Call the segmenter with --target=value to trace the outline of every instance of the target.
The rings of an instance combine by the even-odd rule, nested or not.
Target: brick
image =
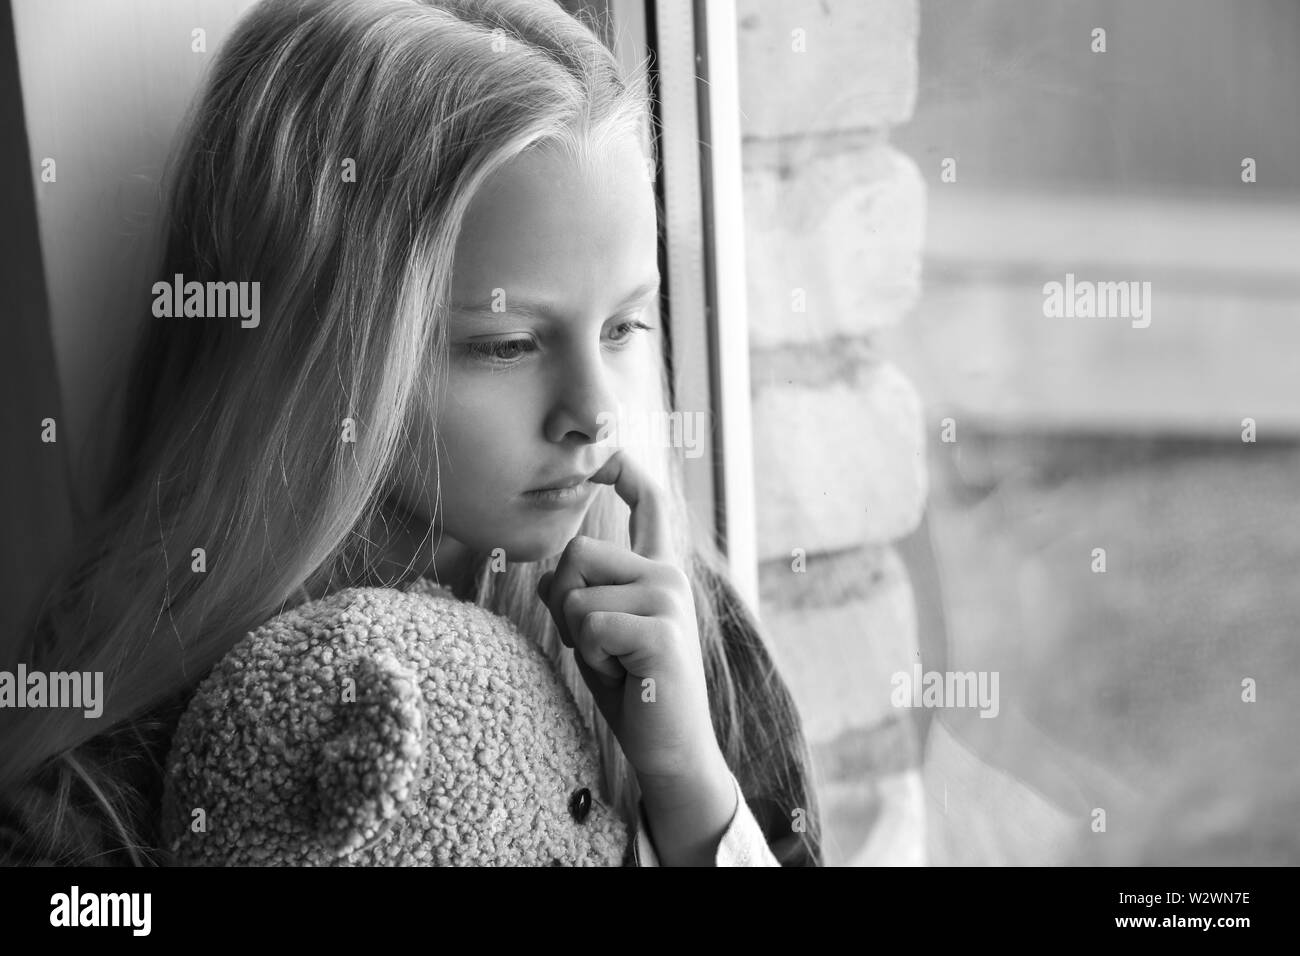
[[[743,135],[773,137],[820,131],[871,128],[902,123],[911,117],[916,103],[918,15],[916,0],[737,0],[738,47]],[[801,30],[804,52],[795,51],[795,30]]]
[[[898,719],[899,711],[890,703],[891,677],[897,671],[908,670],[918,655],[916,613],[905,566],[893,549],[863,550],[862,579],[873,582],[861,597],[821,607],[783,604],[778,589],[768,594],[778,599],[762,601],[762,625],[771,642],[774,657],[803,717],[805,734],[814,750],[825,754],[831,751],[818,745],[830,743],[850,729],[876,727]],[[819,573],[815,558],[803,574],[790,571],[790,578],[805,579],[791,585],[792,592],[811,586]],[[827,588],[831,597],[836,596],[840,586],[832,581]],[[878,554],[879,563],[873,567],[865,558]]]
[[[793,570],[793,556],[785,555],[764,561],[759,566],[760,599],[765,606],[773,606],[792,611],[836,605],[868,597],[885,578],[888,545],[872,545],[831,552],[804,554],[803,572]]]
[[[860,364],[843,378],[818,385],[772,378],[769,367],[757,362],[753,418],[759,560],[789,558],[792,548],[803,548],[806,554],[898,540],[916,528],[924,509],[927,481],[921,401],[906,376],[887,362]],[[829,370],[835,370],[834,355],[825,360]]]
[[[744,182],[748,267],[747,290],[751,343],[755,347],[817,342],[839,335],[859,335],[894,324],[919,300],[926,197],[924,180],[912,159],[884,144],[859,138],[818,146],[746,146]]]
[[[1300,368],[1300,292],[1282,289],[1273,293],[1247,279],[1238,288],[1177,286],[1181,280],[1156,276],[1152,291],[1154,306],[1150,327],[1135,329],[1127,318],[1048,318],[1043,315],[1043,283],[1062,280],[1069,266],[931,284],[913,320],[881,339],[890,353],[903,357],[929,402],[956,418],[959,442],[964,421],[1011,432],[1165,434],[1240,442],[1243,417],[1255,418],[1262,439],[1300,436],[1300,407],[1295,400]],[[1079,269],[1081,280],[1135,280],[1150,274],[1137,270],[1104,272]],[[938,436],[937,421],[929,433]]]
[[[853,780],[901,773],[919,767],[921,759],[920,735],[913,711],[899,709],[889,720],[871,727],[852,727],[813,748],[813,757],[822,781]]]

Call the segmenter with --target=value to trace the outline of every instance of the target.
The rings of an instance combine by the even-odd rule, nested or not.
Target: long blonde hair
[[[131,862],[161,862],[149,824],[170,726],[192,687],[237,640],[289,606],[351,585],[397,583],[374,578],[385,543],[369,533],[392,525],[387,490],[410,439],[410,418],[423,402],[436,403],[445,377],[444,313],[457,235],[471,200],[487,177],[529,148],[551,142],[585,156],[615,137],[634,133],[653,152],[647,102],[589,26],[552,3],[533,0],[262,0],[228,38],[186,125],[169,185],[162,279],[260,282],[262,323],[251,330],[232,320],[154,319],[138,343],[106,490],[79,534],[84,544],[52,587],[34,628],[29,657],[40,669],[104,672],[106,700],[98,722],[64,710],[25,711],[11,723],[0,763],[0,787],[43,774],[60,797],[49,827],[82,795]],[[680,493],[680,463],[669,450],[654,465],[673,501],[678,552],[693,581],[716,732],[752,806],[787,862],[820,863],[820,837],[806,749],[796,711],[749,614],[728,584],[714,543],[693,530]],[[476,559],[468,596],[515,621],[552,656],[598,735],[609,798],[631,819],[638,799],[634,778],[534,592],[554,558],[493,573]],[[627,510],[603,487],[583,523],[582,534],[627,543]],[[196,547],[206,551],[206,571],[191,569]],[[340,441],[340,430],[350,418],[357,440]],[[355,163],[355,181],[344,181],[344,162]],[[807,829],[789,832],[798,808]]]

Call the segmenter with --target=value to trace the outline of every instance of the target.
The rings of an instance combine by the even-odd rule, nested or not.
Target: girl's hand
[[[712,726],[692,592],[686,573],[672,563],[668,520],[661,493],[624,451],[617,452],[591,480],[611,485],[631,509],[631,551],[608,542],[580,536],[570,540],[555,571],[542,576],[537,593],[547,605],[566,646],[574,649],[578,668],[636,773],[653,844],[663,865],[714,865],[720,840],[737,809],[737,794]]]
[[[668,520],[660,491],[626,452],[617,452],[591,480],[611,485],[631,509],[631,551],[602,540],[577,535],[569,542],[554,573],[548,572],[539,583],[538,595],[547,605],[565,645],[574,649],[580,672],[643,786],[666,786],[715,772],[723,762],[711,721],[693,597],[687,575],[671,562]]]

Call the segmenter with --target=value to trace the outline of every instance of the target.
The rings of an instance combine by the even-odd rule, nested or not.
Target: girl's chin
[[[519,528],[503,529],[503,533],[495,539],[495,543],[483,540],[478,549],[483,554],[503,558],[506,562],[523,563],[540,561],[560,555],[581,527],[581,514],[576,514],[566,521],[554,520],[540,523],[522,534]]]

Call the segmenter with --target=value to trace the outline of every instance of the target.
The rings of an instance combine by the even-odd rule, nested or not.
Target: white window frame
[[[638,62],[653,48],[658,116],[661,126],[659,183],[665,218],[670,333],[675,409],[711,411],[712,431],[701,436],[700,457],[687,460],[684,476],[686,501],[695,517],[711,529],[727,559],[732,583],[756,615],[759,609],[743,201],[743,188],[737,54],[737,17],[734,0],[607,0],[612,46],[625,67]]]

